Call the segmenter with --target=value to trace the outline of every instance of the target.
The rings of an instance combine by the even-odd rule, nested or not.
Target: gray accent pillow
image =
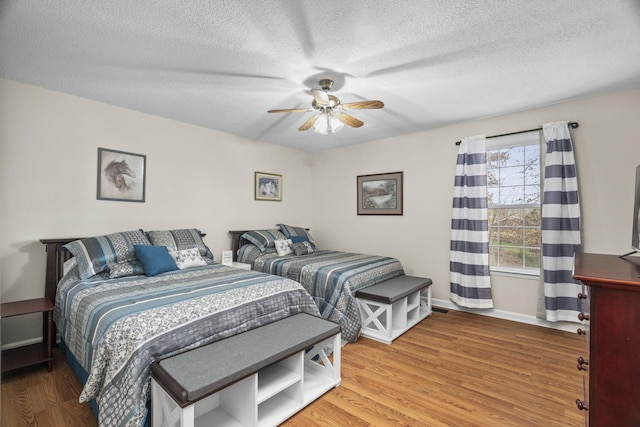
[[[197,229],[193,228],[191,229],[157,230],[149,231],[146,233],[151,243],[155,246],[166,246],[169,252],[175,252],[188,249],[197,248],[199,251],[201,256],[214,260],[214,255],[203,241],[201,232]]]
[[[306,241],[303,242],[295,243],[294,243],[290,245],[290,247],[297,257],[298,256],[305,255],[314,253],[315,251],[310,242]]]
[[[281,240],[287,238],[278,230],[274,229],[272,230],[255,230],[246,232],[242,234],[240,238],[246,240],[250,242],[256,246],[263,252],[268,248],[275,247],[275,240]]]

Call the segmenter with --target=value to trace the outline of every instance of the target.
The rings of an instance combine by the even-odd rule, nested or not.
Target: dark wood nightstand
[[[51,301],[47,298],[40,298],[36,299],[4,303],[0,304],[0,318],[4,318],[34,313],[43,313],[43,342],[2,351],[1,373],[24,367],[46,362],[48,365],[48,370],[51,371],[53,358],[52,351],[52,315],[54,307]]]

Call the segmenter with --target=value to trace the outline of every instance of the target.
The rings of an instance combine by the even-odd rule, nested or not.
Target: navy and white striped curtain
[[[475,136],[462,139],[458,153],[455,179],[451,233],[450,256],[450,279],[451,301],[461,306],[472,308],[493,308],[491,289],[489,263],[486,155],[486,136]]]
[[[546,319],[550,321],[577,321],[580,310],[580,303],[577,296],[581,289],[581,285],[572,276],[574,254],[581,252],[580,211],[577,174],[572,143],[567,122],[555,122],[542,125],[546,144],[545,170],[542,212],[542,243],[544,290]]]

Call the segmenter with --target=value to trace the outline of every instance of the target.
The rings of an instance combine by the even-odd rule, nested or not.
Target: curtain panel
[[[542,125],[546,143],[545,170],[542,212],[542,257],[546,319],[550,321],[569,321],[578,322],[578,315],[580,311],[580,302],[577,296],[582,288],[580,283],[572,278],[574,254],[581,252],[580,211],[577,174],[573,147],[567,122],[555,122]]]
[[[462,139],[458,152],[454,188],[450,251],[450,300],[461,306],[472,308],[493,308],[490,278],[489,259],[486,157],[486,136],[474,136]]]

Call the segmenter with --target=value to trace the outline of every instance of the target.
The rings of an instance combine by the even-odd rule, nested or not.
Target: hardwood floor
[[[582,396],[582,375],[576,368],[576,356],[585,354],[587,344],[576,334],[455,311],[444,313],[436,312],[389,345],[362,338],[356,343],[345,346],[342,353],[342,383],[283,424],[287,427],[300,426],[492,426],[522,426],[567,427],[584,425],[583,413],[575,408],[575,399]],[[1,426],[62,426],[77,427],[98,426],[88,406],[76,403],[81,387],[58,351],[52,373],[47,372],[45,367],[5,375],[2,379],[1,396],[2,401]]]
[[[97,427],[98,423],[87,404],[78,404],[78,398],[82,388],[60,350],[54,349],[55,357],[52,371],[48,372],[45,364],[40,367],[26,368],[2,375],[0,426],[5,427],[24,426],[81,427]]]

